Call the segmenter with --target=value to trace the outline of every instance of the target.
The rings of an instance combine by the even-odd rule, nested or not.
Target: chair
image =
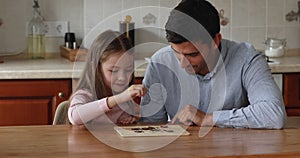
[[[69,124],[68,117],[68,109],[69,101],[67,100],[62,102],[57,106],[57,108],[55,112],[53,123],[53,125],[62,125]]]

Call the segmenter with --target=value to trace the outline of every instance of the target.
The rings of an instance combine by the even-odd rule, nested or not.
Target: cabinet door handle
[[[59,92],[58,95],[59,98],[64,98],[65,96],[66,95],[62,92]]]

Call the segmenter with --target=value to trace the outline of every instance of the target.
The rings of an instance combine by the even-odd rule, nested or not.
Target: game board
[[[113,128],[123,137],[129,137],[148,136],[176,136],[185,135],[189,135],[191,134],[184,129],[184,128],[179,125],[155,125],[151,126],[117,126]]]

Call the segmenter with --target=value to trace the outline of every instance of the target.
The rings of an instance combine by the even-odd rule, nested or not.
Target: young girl
[[[70,106],[68,112],[69,121],[74,125],[80,125],[88,122],[99,123],[105,123],[109,122],[127,124],[136,122],[136,118],[133,116],[134,98],[144,96],[146,92],[146,90],[143,85],[139,84],[128,87],[133,81],[134,61],[131,48],[132,48],[130,40],[123,34],[109,30],[100,34],[91,45],[86,63],[82,76],[79,81],[76,89],[70,100]]]

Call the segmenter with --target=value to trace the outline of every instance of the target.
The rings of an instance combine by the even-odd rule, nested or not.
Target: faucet
[[[296,12],[292,10],[293,11],[291,11],[287,14],[286,15],[286,20],[290,22],[296,20],[294,21],[298,21],[298,19],[300,16],[300,1],[298,1],[298,11]],[[300,20],[299,21],[300,23]]]

